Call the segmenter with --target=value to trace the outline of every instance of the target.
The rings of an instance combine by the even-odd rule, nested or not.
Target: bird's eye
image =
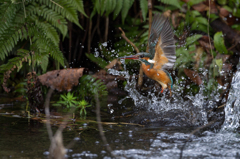
[[[145,56],[143,55],[138,56],[141,58],[142,58]]]

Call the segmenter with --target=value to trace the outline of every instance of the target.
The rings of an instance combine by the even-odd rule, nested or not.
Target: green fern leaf
[[[59,36],[57,32],[49,23],[39,22],[36,20],[35,22],[38,27],[41,28],[43,35],[44,35],[48,38],[52,40],[56,47],[57,45],[58,47],[59,41],[60,41]]]
[[[106,8],[106,1],[108,0],[100,0],[101,4],[100,2],[100,10],[101,16],[102,16]]]
[[[47,53],[36,53],[33,55],[32,56],[34,62],[34,66],[36,65],[41,67],[43,71],[43,73],[45,73],[47,69],[49,58],[49,54]]]
[[[72,0],[73,5],[77,8],[77,10],[85,16],[87,17],[86,12],[85,14],[83,2],[82,0]]]
[[[115,9],[116,5],[116,1],[114,0],[106,0],[105,4],[106,2],[106,16],[107,16]]]
[[[73,6],[73,5],[70,1],[60,0],[55,0],[55,2],[59,5],[57,5],[53,3],[49,3],[49,5],[48,6],[55,10],[58,13],[62,15],[68,19],[69,21],[73,22],[78,26],[81,28],[83,27],[79,24],[78,19],[77,11],[75,10],[75,6]],[[46,4],[47,6],[47,3]]]
[[[114,11],[113,15],[114,13],[113,18],[114,19],[117,17],[121,10],[123,5],[123,0],[118,0],[116,1],[117,5],[116,3],[116,9],[115,7]]]
[[[145,22],[146,18],[148,11],[148,1],[146,0],[140,0],[140,7],[142,11],[143,20],[144,20]]]
[[[129,10],[131,7],[134,1],[135,0],[123,0],[123,5],[121,13],[122,17],[122,22],[124,25],[124,22]]]
[[[101,10],[101,6],[100,3],[101,5],[100,0],[95,0],[95,4],[94,2],[95,6],[94,4],[94,10],[95,8],[99,15]]]

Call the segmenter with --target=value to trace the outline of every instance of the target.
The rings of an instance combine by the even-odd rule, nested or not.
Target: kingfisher
[[[168,70],[172,69],[176,60],[175,43],[173,31],[170,24],[168,19],[164,14],[160,15],[161,14],[155,14],[153,18],[152,25],[148,42],[149,49],[149,53],[145,52],[140,52],[134,55],[119,57],[121,59],[128,59],[137,60],[141,62],[142,68],[144,73],[150,78],[156,81],[160,84],[162,88],[161,93],[167,88],[169,89],[170,95],[171,97],[172,93],[171,91],[173,84],[173,80],[170,73],[166,70]]]

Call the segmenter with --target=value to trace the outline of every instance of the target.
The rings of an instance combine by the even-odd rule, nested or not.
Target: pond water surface
[[[113,72],[109,71],[114,74],[124,74],[127,79],[127,84],[125,89],[129,94],[126,98],[122,98],[113,103],[103,104],[101,111],[103,128],[109,146],[110,146],[115,157],[126,158],[224,158],[240,159],[240,136],[238,132],[240,107],[239,99],[240,87],[240,74],[239,70],[235,75],[229,97],[224,112],[220,113],[223,117],[225,111],[225,119],[223,124],[219,121],[220,126],[215,127],[208,121],[206,107],[214,108],[214,103],[208,100],[203,96],[201,90],[196,96],[189,96],[187,101],[177,96],[177,91],[173,96],[173,100],[163,96],[159,100],[153,93],[147,96],[143,96],[134,89],[136,82],[134,79],[129,80],[127,72]],[[5,105],[0,107],[0,158],[47,158],[50,143],[44,122],[40,121],[36,117],[29,119],[23,116],[25,108],[25,103],[16,102],[11,105]],[[68,149],[67,158],[114,158],[107,150],[106,146],[102,141],[97,125],[94,111],[89,110],[86,120],[78,120],[64,129],[63,133],[64,147],[71,143],[75,143]],[[202,129],[198,131],[192,132],[202,125],[207,125]],[[54,126],[55,131],[58,126]]]

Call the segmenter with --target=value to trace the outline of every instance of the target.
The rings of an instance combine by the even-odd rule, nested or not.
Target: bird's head
[[[149,64],[150,63],[154,63],[153,59],[152,61],[151,58],[151,54],[145,52],[141,52],[134,55],[132,55],[121,57],[118,58],[120,59],[127,59],[138,60],[145,63]]]

